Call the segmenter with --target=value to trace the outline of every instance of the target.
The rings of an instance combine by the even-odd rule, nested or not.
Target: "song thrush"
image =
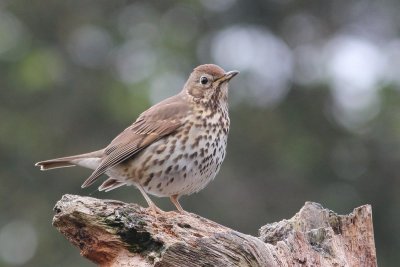
[[[42,161],[35,164],[43,170],[79,165],[94,170],[90,177],[83,183],[82,188],[88,187],[96,181],[103,173],[110,177],[100,185],[99,190],[109,191],[124,185],[134,185],[140,190],[150,207],[155,211],[160,211],[146,193],[161,197],[169,197],[180,212],[185,212],[177,200],[183,195],[188,195],[203,189],[216,175],[225,157],[226,148],[230,122],[228,114],[228,83],[239,71],[226,72],[217,65],[207,64],[196,67],[189,77],[181,92],[153,106],[141,114],[135,122],[120,134],[104,149],[84,154]]]

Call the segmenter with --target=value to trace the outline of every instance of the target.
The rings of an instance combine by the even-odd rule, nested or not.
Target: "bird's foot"
[[[149,206],[149,208],[154,215],[157,215],[165,213],[166,212],[156,206],[154,203],[153,205]]]
[[[173,211],[178,214],[183,215],[191,216],[191,213],[186,211],[182,209],[178,210]]]

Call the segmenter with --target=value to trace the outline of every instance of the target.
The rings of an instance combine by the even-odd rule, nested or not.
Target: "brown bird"
[[[77,165],[95,170],[83,184],[82,188],[88,187],[96,181],[103,173],[110,177],[100,185],[99,191],[108,191],[124,185],[133,185],[138,188],[151,208],[156,212],[162,211],[148,197],[147,193],[160,197],[169,197],[180,212],[184,212],[178,201],[182,195],[189,195],[202,189],[216,176],[225,157],[230,122],[228,114],[228,81],[240,72],[236,71],[225,72],[221,67],[211,64],[197,66],[189,77],[181,92],[153,106],[141,114],[135,122],[121,133],[104,149],[84,154],[42,161],[35,164],[43,170],[73,166]]]

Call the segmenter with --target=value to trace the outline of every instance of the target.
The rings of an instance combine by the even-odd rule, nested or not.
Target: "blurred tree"
[[[242,74],[232,83],[230,95],[232,125],[226,160],[217,179],[199,194],[183,199],[183,204],[187,209],[236,229],[253,234],[261,224],[291,216],[307,200],[316,201],[341,213],[348,213],[353,207],[366,203],[373,206],[379,266],[393,266],[399,261],[400,233],[396,228],[400,221],[399,177],[398,172],[400,140],[400,78],[400,44],[397,14],[400,3],[394,0],[375,2],[366,0],[348,1],[273,1],[205,0],[148,2],[142,1],[36,1],[25,2],[17,0],[0,2],[0,170],[0,266],[91,266],[50,226],[53,204],[65,193],[83,194],[145,204],[139,193],[132,188],[122,188],[108,194],[98,193],[95,188],[80,191],[80,184],[89,174],[86,169],[71,169],[42,174],[32,167],[35,161],[87,151],[104,146],[148,106],[179,91],[193,67],[202,63],[216,63],[227,69],[238,69]],[[157,200],[161,207],[172,208],[167,201]],[[9,235],[19,231],[25,236]],[[31,250],[25,250],[24,244],[30,244]]]

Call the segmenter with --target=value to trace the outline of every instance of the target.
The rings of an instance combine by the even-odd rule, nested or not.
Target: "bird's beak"
[[[239,71],[233,70],[235,71],[230,71],[225,73],[222,77],[220,77],[217,81],[221,83],[227,81],[231,80],[232,78],[238,74],[239,74]]]

